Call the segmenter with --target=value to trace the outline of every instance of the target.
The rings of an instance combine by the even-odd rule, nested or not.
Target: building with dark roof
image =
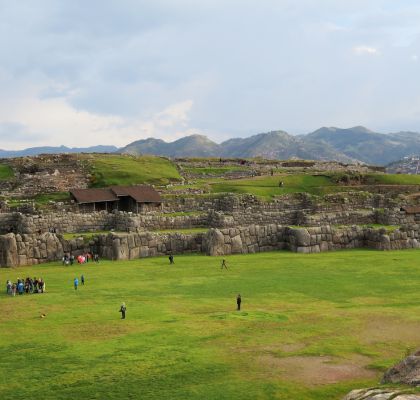
[[[137,213],[146,211],[157,210],[161,208],[162,200],[160,195],[153,187],[145,185],[137,185],[133,186],[112,186],[108,188],[76,189],[70,190],[70,197],[78,205],[79,211],[86,212],[102,211],[104,210],[110,212],[114,210],[133,212]]]

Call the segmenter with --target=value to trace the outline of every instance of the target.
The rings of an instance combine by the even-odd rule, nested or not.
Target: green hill
[[[164,158],[152,156],[133,156],[129,155],[97,154],[92,155],[80,155],[81,159],[87,163],[92,175],[91,182],[91,187],[104,187],[112,185],[126,185],[141,184],[145,183],[150,184],[161,185],[181,180],[179,173],[174,164]]]

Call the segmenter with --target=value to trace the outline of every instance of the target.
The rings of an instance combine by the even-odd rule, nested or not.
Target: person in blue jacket
[[[74,289],[77,290],[79,282],[78,278],[76,277],[74,280]]]
[[[19,279],[18,283],[17,288],[19,295],[22,295],[24,292],[24,285],[21,279],[20,281]]]

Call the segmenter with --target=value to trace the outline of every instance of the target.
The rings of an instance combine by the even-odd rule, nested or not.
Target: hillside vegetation
[[[5,164],[0,164],[0,180],[6,180],[12,178],[14,175],[13,171],[11,167]]]
[[[100,155],[85,155],[81,157],[89,163],[92,175],[92,187],[104,187],[112,185],[130,185],[143,183],[161,185],[180,180],[181,178],[174,164],[168,160],[160,157],[150,156],[139,156],[102,154]]]
[[[202,189],[210,193],[226,193],[251,194],[268,199],[290,193],[299,193],[303,192],[320,196],[337,192],[360,191],[358,190],[367,191],[373,189],[375,185],[420,185],[420,176],[416,175],[384,174],[359,174],[355,175],[357,179],[353,180],[353,176],[339,173],[332,172],[323,174],[293,173],[282,173],[272,176],[267,175],[250,178],[236,179],[223,179],[217,178],[195,179],[193,183],[182,187]],[[343,183],[343,177],[350,178],[344,181],[349,183]],[[181,186],[174,186],[175,190],[181,188]],[[280,182],[283,182],[283,186],[279,186]],[[207,170],[211,173],[211,168]]]

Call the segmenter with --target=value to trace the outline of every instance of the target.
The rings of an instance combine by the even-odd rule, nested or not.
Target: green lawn
[[[297,174],[289,175],[265,176],[248,179],[229,180],[221,181],[211,184],[211,191],[217,193],[221,192],[244,193],[249,193],[268,198],[288,193],[305,192],[313,194],[320,194],[325,192],[324,187],[335,186],[329,177],[320,175]],[[280,180],[284,183],[283,187],[279,187]]]
[[[241,166],[209,166],[207,167],[185,167],[182,169],[186,172],[201,175],[213,174],[214,175],[223,175],[230,172],[243,171],[249,169],[249,167]]]
[[[420,185],[420,175],[396,174],[367,174],[366,177],[367,182],[374,184],[393,185]]]
[[[352,388],[376,385],[384,369],[401,359],[409,348],[413,349],[420,344],[420,251],[381,252],[357,250],[308,255],[281,252],[226,257],[229,270],[219,270],[220,258],[201,256],[175,256],[175,265],[170,267],[167,257],[62,267],[59,263],[14,269],[0,269],[0,282],[27,276],[42,276],[46,281],[47,293],[10,297],[0,293],[0,396],[2,400],[29,398],[52,399],[282,399],[322,400],[339,399]],[[84,273],[87,283],[76,292],[73,288],[73,278]],[[118,312],[122,300],[127,304],[127,319],[122,321]],[[243,300],[241,312],[235,311],[235,296],[240,292]]]
[[[66,202],[70,200],[69,192],[56,192],[52,193],[41,193],[35,196],[34,199],[35,203],[42,206],[47,204],[51,201],[58,202]]]
[[[13,169],[8,165],[4,164],[0,164],[0,181],[2,180],[6,180],[11,178],[14,176]]]
[[[161,185],[180,180],[181,178],[175,166],[168,160],[164,158],[151,156],[111,155],[112,154],[104,155],[98,155],[80,156],[86,158],[91,166],[93,176],[92,181],[92,186],[97,187],[104,187],[112,185],[124,185],[141,184],[145,183]]]

